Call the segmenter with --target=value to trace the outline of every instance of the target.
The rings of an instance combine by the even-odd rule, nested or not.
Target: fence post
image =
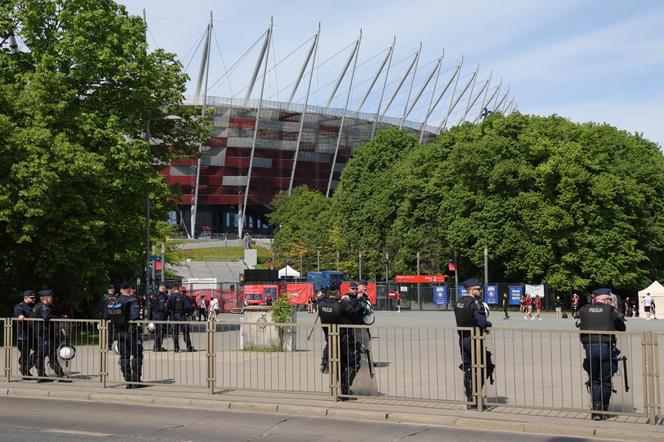
[[[646,386],[645,384],[646,407],[650,425],[655,425],[657,422],[657,410],[660,404],[658,403],[659,395],[659,391],[657,367],[658,363],[657,344],[656,339],[653,332],[649,331],[644,333],[643,337],[644,341],[644,367]]]
[[[107,388],[108,368],[108,328],[107,321],[101,319],[98,324],[99,329],[100,371],[100,381],[102,384],[103,388]]]
[[[329,324],[328,341],[328,359],[329,365],[330,387],[332,398],[334,401],[338,401],[339,391],[339,377],[340,369],[339,346],[339,326],[336,324]]]
[[[208,320],[206,325],[207,345],[207,382],[210,394],[214,394],[216,381],[215,375],[216,359],[215,334],[216,332],[216,321]]]
[[[11,382],[11,364],[12,336],[12,318],[4,318],[4,340],[3,345],[5,352],[5,365],[4,369],[7,380],[7,382]]]
[[[484,389],[483,391],[485,367],[486,363],[485,358],[484,337],[482,331],[479,327],[474,327],[472,334],[472,346],[471,357],[473,376],[472,375],[473,387],[473,394],[477,408],[480,412],[484,410]]]

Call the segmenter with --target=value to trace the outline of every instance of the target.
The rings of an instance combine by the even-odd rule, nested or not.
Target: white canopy
[[[639,308],[640,316],[644,318],[643,311],[643,306],[641,303],[648,292],[649,292],[655,304],[655,308],[656,318],[660,319],[664,318],[664,286],[657,281],[654,281],[651,285],[644,289],[638,292]]]
[[[298,278],[301,276],[300,273],[288,265],[278,271],[278,277],[281,279],[287,277]]]

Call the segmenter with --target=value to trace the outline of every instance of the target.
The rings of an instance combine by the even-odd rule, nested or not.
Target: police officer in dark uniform
[[[318,305],[320,319],[322,324],[358,324],[362,317],[362,308],[360,303],[351,299],[348,293],[339,298],[339,285],[330,287],[330,295],[320,299]],[[340,360],[340,370],[339,377],[341,389],[341,394],[346,395],[350,393],[350,387],[360,367],[360,346],[356,340],[354,330],[346,328],[340,328],[339,354]],[[322,368],[323,364],[327,364],[327,351],[324,349]],[[342,401],[346,398],[338,398]]]
[[[174,321],[186,321],[188,316],[193,313],[193,306],[185,294],[181,293],[178,286],[173,286],[172,293],[167,303],[167,309],[170,319]],[[174,346],[174,352],[180,352],[179,339],[180,330],[182,332],[187,349],[187,351],[191,352],[195,351],[191,343],[190,335],[189,331],[188,324],[177,324],[173,324],[173,331],[172,335]]]
[[[32,321],[27,321],[24,319],[32,318],[35,305],[35,293],[31,290],[25,290],[23,293],[23,301],[15,305],[14,310],[14,317],[18,319],[17,326],[17,346],[20,354],[19,359],[19,367],[22,376],[31,376],[30,370],[34,364],[35,352],[37,348],[33,325]]]
[[[149,319],[155,321],[162,321],[167,319],[168,315],[167,309],[168,297],[166,286],[164,283],[160,283],[158,293],[150,293],[149,304]],[[167,351],[162,345],[164,326],[162,323],[155,323],[155,339],[153,349],[154,352],[162,352]]]
[[[37,340],[37,353],[35,361],[40,379],[36,382],[50,382],[54,380],[50,379],[42,379],[46,377],[45,364],[45,358],[48,357],[49,361],[49,365],[58,378],[64,378],[65,374],[58,360],[57,350],[62,338],[61,327],[57,320],[65,316],[56,311],[53,305],[54,295],[53,290],[46,289],[39,292],[40,301],[35,307],[33,311],[33,317],[44,320],[34,323],[35,332],[35,336]]]
[[[478,327],[481,333],[488,333],[487,329],[493,325],[487,319],[484,305],[481,299],[481,287],[479,279],[473,278],[465,281],[462,284],[467,291],[467,295],[458,299],[454,306],[456,322],[458,327]],[[472,350],[472,332],[467,330],[459,330],[459,344],[462,360],[460,367],[464,374],[464,384],[467,401],[474,402],[472,379],[472,362],[471,358]],[[491,354],[487,351],[485,357],[487,372],[481,377],[482,383],[479,389],[483,386],[484,380],[492,375],[494,366],[491,360]],[[467,409],[477,409],[477,404],[468,404]]]
[[[586,356],[583,362],[583,368],[588,373],[592,403],[592,410],[607,411],[612,393],[612,376],[617,371],[619,351],[616,347],[616,337],[612,334],[597,334],[585,333],[580,335]],[[624,316],[612,305],[613,301],[610,289],[606,288],[601,288],[594,291],[594,303],[583,306],[578,313],[579,319],[577,326],[582,330],[591,330],[608,332],[625,331]],[[592,420],[599,420],[610,417],[603,413],[592,413]]]
[[[108,305],[110,299],[115,299],[117,296],[115,292],[115,285],[110,282],[107,286],[107,291],[102,297],[99,308],[100,314],[100,319],[107,321],[110,319],[106,310],[106,306]],[[107,340],[108,350],[113,350],[113,343],[115,339],[113,329],[113,324],[108,321],[107,326],[108,333],[107,334]]]
[[[330,322],[339,316],[337,314],[333,314],[337,308],[338,299],[329,296],[329,287],[325,286],[321,288],[321,296],[317,298],[317,302],[316,303],[321,324],[328,325],[339,322]],[[322,354],[320,371],[325,374],[329,373],[329,336],[328,338],[329,329],[325,326],[323,329],[325,344]]]
[[[135,321],[140,320],[140,307],[137,299],[131,295],[131,289],[128,283],[124,283],[121,288],[120,295],[116,298],[110,298],[106,308],[110,321],[113,325],[118,343],[118,349],[120,356],[119,364],[128,389],[145,387],[145,384],[140,384],[142,367],[143,351],[142,339],[139,324],[130,324],[130,321]]]

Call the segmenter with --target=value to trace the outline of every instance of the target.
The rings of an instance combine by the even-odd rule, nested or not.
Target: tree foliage
[[[383,263],[379,256],[385,251],[390,251],[392,271],[414,272],[418,250],[420,254],[422,271],[427,273],[441,271],[455,251],[461,256],[460,269],[463,277],[481,273],[484,244],[490,249],[490,280],[547,283],[556,290],[585,289],[602,285],[624,290],[634,290],[651,280],[664,277],[664,157],[656,144],[610,126],[591,123],[577,124],[556,116],[542,117],[513,114],[508,117],[491,115],[478,125],[465,124],[441,135],[434,143],[418,146],[406,134],[396,131],[384,132],[359,149],[344,170],[341,183],[331,202],[335,216],[330,229],[339,229],[341,242],[348,248],[359,248],[371,258],[367,260],[368,273],[380,274]]]
[[[151,196],[153,219],[164,219],[171,194],[164,180],[156,174],[155,164],[162,164],[174,155],[187,152],[205,135],[207,124],[191,117],[199,111],[180,105],[187,79],[174,55],[160,50],[149,53],[145,38],[145,25],[139,17],[129,16],[124,8],[110,0],[61,0],[27,1],[9,0],[0,7],[0,234],[0,285],[11,291],[50,286],[80,307],[92,299],[109,279],[135,278],[140,272],[144,255],[146,197]],[[151,122],[152,146],[145,142],[147,122]],[[177,122],[160,119],[169,113],[183,118]],[[11,35],[16,37],[18,48],[10,48]]]

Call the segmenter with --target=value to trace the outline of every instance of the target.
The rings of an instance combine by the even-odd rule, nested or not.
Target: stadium
[[[279,59],[274,49],[276,37],[273,24],[209,87],[209,72],[214,43],[218,41],[212,19],[200,38],[187,66],[201,48],[200,67],[197,72],[194,95],[187,98],[188,105],[203,105],[213,113],[210,137],[200,148],[200,158],[178,158],[160,171],[170,185],[179,185],[181,192],[177,211],[172,212],[170,222],[179,225],[189,237],[225,235],[270,235],[272,230],[266,218],[276,193],[304,185],[331,197],[339,181],[342,170],[356,149],[368,141],[381,129],[391,127],[401,128],[415,135],[421,143],[431,142],[441,132],[465,121],[476,122],[491,112],[511,113],[516,109],[516,102],[501,80],[492,82],[492,72],[480,81],[479,65],[465,73],[463,59],[450,63],[443,54],[426,62],[422,46],[397,60],[400,54],[395,38],[391,45],[362,58],[363,39],[361,31],[357,39],[323,60],[320,26],[317,32],[284,57]],[[213,86],[227,83],[230,91],[222,96],[210,94]],[[231,80],[233,74],[243,87],[233,90]]]

